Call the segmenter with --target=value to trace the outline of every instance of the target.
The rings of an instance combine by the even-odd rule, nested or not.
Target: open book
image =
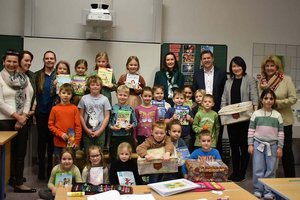
[[[160,182],[156,183],[148,184],[148,186],[162,196],[168,196],[186,191],[187,191],[201,187],[199,185],[193,182],[183,178],[182,179],[178,179],[167,181]]]
[[[119,192],[115,190],[112,190],[107,192],[96,194],[97,195],[92,195],[87,197],[87,200],[155,200],[155,199],[152,194],[136,194],[122,195],[121,196]]]

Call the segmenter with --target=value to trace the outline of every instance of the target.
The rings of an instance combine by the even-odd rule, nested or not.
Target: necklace
[[[272,115],[272,109],[271,111],[269,115],[268,116],[265,110],[264,111],[264,116],[269,117]]]

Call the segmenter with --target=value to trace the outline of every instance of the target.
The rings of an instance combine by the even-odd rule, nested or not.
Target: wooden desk
[[[163,197],[158,194],[145,185],[137,186],[133,186],[134,195],[135,194],[142,194],[151,192],[156,200],[194,200],[204,198],[215,200],[220,197],[229,196],[229,200],[238,200],[242,199],[253,200],[257,200],[257,198],[247,191],[242,188],[236,184],[232,182],[227,182],[225,183],[221,183],[221,184],[225,189],[222,195],[213,194],[211,191],[207,192],[186,192],[166,197]],[[66,192],[71,190],[69,189],[71,188],[59,188],[57,192],[55,200],[86,200],[86,197],[66,197]]]
[[[296,178],[263,178],[259,179],[260,182],[265,185],[269,187],[272,191],[280,196],[285,199],[300,199],[300,192],[299,194],[300,188],[300,177]]]
[[[5,164],[6,158],[9,159],[10,159],[10,148],[5,149],[7,148],[5,147],[10,145],[6,145],[11,139],[17,135],[17,131],[0,131],[0,136],[1,154],[1,164],[0,162],[1,168],[1,185],[0,200],[2,200],[4,199],[5,187],[5,170],[6,166],[10,166]],[[10,161],[6,162],[9,163],[9,162]],[[7,149],[7,153],[6,152]],[[7,156],[5,155],[7,154]]]

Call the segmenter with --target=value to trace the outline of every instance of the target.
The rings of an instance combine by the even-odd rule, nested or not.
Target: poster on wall
[[[185,81],[184,84],[187,85],[192,85],[193,81],[193,77],[195,70],[201,67],[201,60],[200,56],[202,51],[207,50],[211,51],[214,55],[214,65],[225,70],[226,70],[227,60],[227,46],[225,45],[198,44],[190,44],[170,43],[164,43],[161,48],[161,58],[163,59],[165,54],[169,52],[173,52],[175,55],[178,62],[178,66],[181,72],[184,76]],[[160,63],[163,63],[162,59]]]

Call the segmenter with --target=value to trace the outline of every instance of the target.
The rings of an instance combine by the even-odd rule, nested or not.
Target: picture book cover
[[[139,85],[139,75],[133,74],[129,74],[128,72],[126,79],[126,83],[125,83],[127,87],[131,88],[132,89],[137,89]]]
[[[180,121],[181,125],[188,125],[189,123],[187,119],[187,115],[189,114],[189,110],[190,110],[188,106],[176,106],[175,111],[175,112],[177,115],[178,120]]]
[[[180,166],[184,165],[185,161],[186,160],[190,157],[190,153],[187,147],[177,147],[176,149],[178,157],[178,165]]]
[[[148,186],[154,190],[162,196],[168,196],[186,191],[187,191],[201,187],[199,185],[193,182],[183,178],[182,179],[178,179],[167,181],[160,182],[156,183],[148,184]]]
[[[73,146],[75,142],[75,132],[74,128],[68,128],[68,134],[67,147],[73,147]]]
[[[191,100],[187,100],[189,101],[185,101],[183,104],[183,106],[187,106],[191,109],[192,109],[193,103],[193,101]]]
[[[61,172],[57,173],[56,172],[55,181],[55,186],[58,187],[67,187],[72,186],[72,174],[68,173],[64,173]]]
[[[119,185],[126,186],[136,185],[136,184],[133,172],[131,171],[119,171],[121,172],[117,172],[119,183]]]
[[[112,80],[113,70],[108,68],[109,69],[99,68],[98,71],[98,75],[101,79],[104,86],[108,86],[108,85],[112,84]]]
[[[152,105],[154,105],[158,107],[158,113],[159,119],[165,119],[165,115],[167,110],[166,111],[165,104],[165,100],[160,101],[152,100]]]
[[[73,76],[72,80],[73,90],[74,88],[74,93],[77,95],[83,95],[85,94],[86,86],[86,77],[84,76],[75,76],[77,75]]]
[[[89,175],[90,175],[89,178],[89,182],[94,185],[104,184],[103,183],[103,167],[91,167]]]
[[[130,119],[131,111],[125,110],[120,110],[119,109],[117,118],[116,123],[116,125],[120,128],[126,128],[130,123]]]
[[[71,76],[66,74],[59,74],[61,75],[56,75],[56,80],[57,82],[56,87],[56,91],[58,95],[60,87],[60,86],[64,84],[65,83],[71,83]]]

